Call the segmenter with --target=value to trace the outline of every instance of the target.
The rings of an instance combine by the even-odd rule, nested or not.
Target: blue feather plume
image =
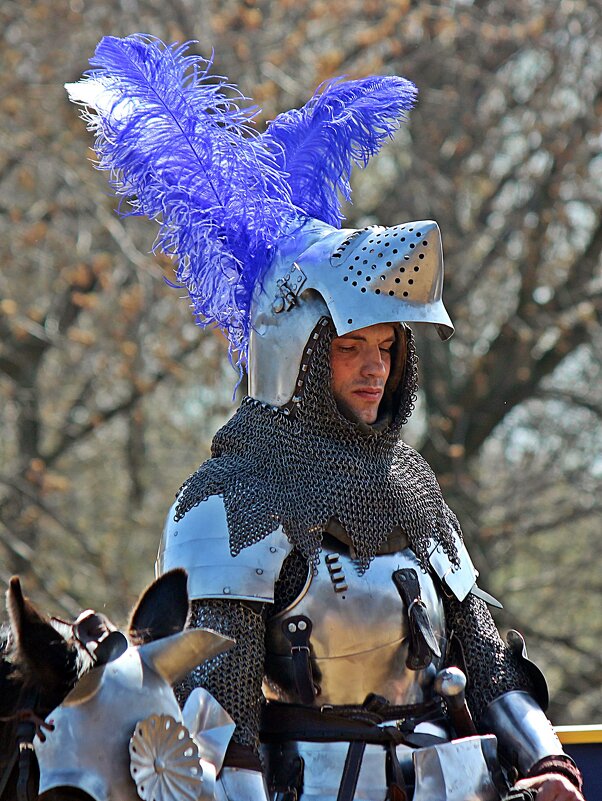
[[[292,223],[311,216],[336,227],[341,223],[340,195],[350,200],[350,175],[353,163],[364,167],[387,137],[391,137],[414,102],[416,90],[412,83],[398,77],[373,77],[347,82],[337,80],[323,86],[303,108],[279,115],[260,136],[251,125],[255,109],[239,107],[247,99],[222,77],[208,75],[212,62],[189,53],[190,43],[169,46],[154,37],[138,34],[124,38],[106,37],[99,43],[84,80],[67,86],[71,99],[84,105],[89,128],[96,133],[97,168],[110,172],[110,183],[122,201],[119,208],[125,213],[143,215],[158,221],[160,227],[155,246],[177,259],[176,286],[185,286],[200,325],[217,324],[228,336],[231,357],[237,352],[239,366],[245,363],[250,324],[249,313],[253,290],[272,260],[278,243]]]
[[[337,79],[322,85],[304,107],[280,114],[269,126],[263,137],[266,145],[272,149],[282,169],[287,172],[293,202],[309,216],[339,228],[342,219],[340,197],[351,200],[350,177],[353,163],[364,168],[371,157],[377,153],[386,139],[392,137],[415,102],[418,90],[409,80],[395,76],[373,76],[347,82]]]
[[[167,46],[152,37],[136,35],[121,39],[106,36],[99,44],[84,81],[69,87],[71,98],[86,103],[88,125],[95,133],[99,168],[109,171],[112,187],[132,207],[128,213],[148,216],[161,224],[155,247],[177,258],[176,280],[187,288],[201,326],[216,322],[228,335],[231,355],[235,350],[243,361],[249,332],[249,307],[255,282],[270,260],[274,246],[296,214],[286,180],[276,160],[250,126],[253,109],[241,110],[237,101],[246,99],[223,79],[207,75],[211,63],[195,55],[187,55],[189,44]]]

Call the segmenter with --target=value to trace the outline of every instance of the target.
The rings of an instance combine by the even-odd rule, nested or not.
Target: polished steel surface
[[[203,773],[198,748],[186,727],[179,721],[168,715],[151,715],[138,723],[129,743],[131,777],[136,785],[137,793],[143,801],[197,801],[201,792]]]
[[[491,778],[489,767],[491,760],[495,759],[496,747],[495,737],[490,735],[482,737],[474,736],[414,751],[414,759],[416,775],[416,786],[412,801],[479,801],[499,801],[500,795]]]
[[[474,567],[465,545],[457,533],[453,532],[454,539],[460,564],[456,566],[451,563],[441,544],[432,543],[429,561],[435,572],[458,600],[462,601],[469,593],[478,578],[478,572]]]
[[[347,552],[339,552],[325,545],[321,554],[317,574],[312,576],[297,602],[268,622],[266,640],[268,677],[284,693],[277,697],[292,702],[297,701],[289,644],[281,630],[282,621],[290,614],[308,616],[313,623],[311,639],[311,660],[314,678],[320,690],[314,702],[317,707],[326,704],[361,704],[370,691],[384,696],[393,704],[417,703],[432,698],[432,683],[442,660],[435,660],[426,670],[412,671],[405,666],[408,649],[408,625],[407,614],[392,578],[393,571],[403,567],[415,568],[419,578],[422,598],[425,603],[433,629],[443,652],[445,627],[442,604],[431,577],[422,570],[414,553],[408,548],[398,553],[377,556],[363,575],[358,574],[356,566]],[[276,696],[267,686],[265,692],[268,698]]]
[[[487,768],[487,761],[495,752],[495,737],[487,736],[454,741],[420,749],[402,745],[396,746],[396,754],[405,777],[411,779],[415,774],[417,781],[413,801],[499,801],[499,795],[492,784]],[[303,790],[297,801],[336,801],[349,744],[342,742],[287,742],[282,744],[262,746],[262,755],[266,764],[268,775],[275,764],[299,755],[304,761]],[[386,753],[384,746],[367,743],[363,757],[354,801],[381,801],[388,796],[385,765]]]
[[[222,496],[214,495],[189,510],[180,522],[174,522],[174,505],[168,513],[159,549],[156,565],[156,574],[160,575],[176,567],[184,567],[188,573],[188,589],[190,600],[226,597],[237,599],[272,602],[274,597],[274,586],[285,558],[292,548],[280,527],[259,542],[243,549],[238,555],[231,556],[226,515]]]
[[[181,680],[195,667],[205,660],[213,657],[231,648],[235,641],[215,632],[199,628],[184,631],[143,645],[138,648],[139,656],[145,664],[171,685]]]
[[[268,792],[263,774],[256,771],[230,767],[226,767],[222,771],[216,787],[215,797],[217,801],[268,801]]]
[[[293,398],[303,352],[312,331],[322,316],[332,319],[338,335],[380,322],[430,323],[435,325],[443,339],[453,334],[453,326],[442,301],[443,259],[439,228],[434,221],[416,221],[388,228],[377,226],[366,229],[335,229],[316,220],[310,220],[284,238],[277,255],[254,295],[251,311],[252,328],[250,337],[248,367],[250,396],[270,405],[282,406]],[[283,286],[292,288],[283,303]]]
[[[51,716],[55,726],[54,731],[47,733],[45,743],[35,739],[34,744],[40,768],[40,794],[53,788],[64,786],[79,788],[98,801],[136,801],[138,797],[129,769],[129,741],[137,723],[152,714],[166,714],[180,720],[181,714],[171,686],[160,676],[145,665],[136,648],[129,648],[121,657],[90,673],[100,672],[95,692],[80,702],[76,693],[75,699],[69,696],[63,704],[53,711]]]
[[[139,647],[130,647],[122,656],[89,672],[51,715],[55,728],[47,733],[45,743],[35,738],[34,745],[40,768],[40,793],[54,788],[67,786],[81,789],[96,801],[138,801],[136,786],[130,774],[129,742],[138,723],[154,715],[169,716],[180,724],[186,722],[187,728],[194,737],[202,757],[206,759],[215,751],[222,760],[232,731],[226,714],[212,698],[194,694],[184,718],[170,684],[171,677],[181,675],[212,653],[230,644],[216,633],[191,630]],[[210,721],[214,727],[213,737],[206,744],[196,727]],[[215,769],[208,769],[207,776],[215,778]],[[200,639],[194,636],[196,631],[201,635]],[[202,636],[210,634],[210,641]]]
[[[434,690],[441,696],[448,700],[458,698],[463,702],[464,701],[466,684],[466,675],[458,668],[453,666],[439,671],[434,682]]]
[[[500,753],[513,756],[512,762],[517,763],[520,772],[524,774],[537,762],[545,756],[563,754],[562,746],[550,722],[534,699],[528,693],[521,691],[513,691],[501,695],[488,705],[480,725],[497,736]]]
[[[182,714],[184,725],[192,733],[199,748],[199,752],[202,759],[212,764],[218,773],[223,765],[225,754],[235,728],[235,724],[231,717],[215,699],[211,694],[201,687],[197,687],[190,694],[185,704]]]

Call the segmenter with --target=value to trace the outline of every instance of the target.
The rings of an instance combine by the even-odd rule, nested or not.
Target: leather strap
[[[441,652],[430,622],[426,606],[420,595],[420,586],[417,573],[413,568],[405,568],[394,571],[392,578],[406,607],[409,621],[409,645],[406,666],[412,670],[420,670],[426,668],[431,663],[433,655],[440,657]]]
[[[36,732],[36,724],[30,719],[25,718],[18,722],[16,728],[16,739],[18,751],[18,776],[16,789],[18,801],[32,801],[29,789],[32,758],[34,753],[33,742]],[[22,709],[30,708],[34,716],[33,710],[37,707],[39,700],[39,693],[37,689],[31,688],[26,692],[22,702]]]
[[[406,784],[401,767],[398,760],[395,745],[391,743],[387,747],[385,768],[388,791],[387,794],[387,801],[407,801],[407,791]]]
[[[353,801],[356,789],[366,744],[365,741],[354,741],[349,744],[337,797],[337,801]]]
[[[310,638],[312,630],[312,621],[304,615],[288,616],[281,624],[282,630],[291,647],[293,670],[297,692],[302,704],[312,704],[316,696],[316,691],[313,680],[310,656]]]
[[[296,801],[301,794],[303,789],[304,761],[300,756],[296,755],[291,758],[283,758],[276,761],[273,767],[273,772],[271,777],[270,786],[274,793],[274,801]]]
[[[32,742],[21,742],[19,745],[19,770],[17,784],[17,797],[18,801],[33,801],[29,791],[29,782],[31,770],[32,757],[34,752]]]
[[[7,785],[17,761],[19,753],[18,748],[15,747],[12,751],[11,755],[0,778],[0,800],[2,797],[5,789]]]
[[[525,788],[526,789],[522,789],[512,788],[509,792],[504,798],[503,801],[535,801],[537,791]]]
[[[273,702],[269,702],[263,707],[260,732],[261,740],[267,742],[273,741],[294,740],[310,742],[333,741],[376,743],[386,744],[390,742],[398,744],[402,743],[421,747],[442,742],[441,738],[426,734],[413,733],[413,719],[407,718],[402,725],[379,726],[378,716],[367,712],[347,717],[339,713],[339,708],[325,709]],[[424,705],[422,719],[437,719],[441,714],[440,708],[435,705]],[[418,712],[418,705],[412,705],[411,710]]]

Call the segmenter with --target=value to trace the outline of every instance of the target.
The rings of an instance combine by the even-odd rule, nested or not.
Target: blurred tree
[[[196,330],[187,308],[161,281],[172,274],[169,261],[148,254],[155,233],[149,224],[116,216],[104,181],[87,162],[89,139],[61,85],[80,76],[100,36],[146,31],[168,41],[197,39],[199,53],[215,51],[216,71],[227,75],[262,107],[259,125],[283,109],[302,104],[321,81],[338,74],[399,73],[417,82],[422,95],[410,123],[355,182],[354,205],[347,210],[349,226],[437,218],[443,231],[447,270],[446,299],[458,331],[448,346],[419,333],[423,388],[417,418],[407,432],[433,465],[450,500],[460,516],[485,585],[507,601],[500,622],[529,632],[531,649],[551,676],[555,722],[592,718],[602,710],[599,607],[600,561],[595,543],[600,523],[600,421],[602,190],[601,119],[602,49],[600,8],[583,0],[458,0],[417,4],[406,0],[166,0],[5,2],[1,6],[0,139],[0,426],[0,578],[21,570],[33,597],[64,612],[107,601],[110,613],[120,617],[149,577],[161,523],[177,485],[207,454],[210,435],[231,410],[234,380],[220,336]]]

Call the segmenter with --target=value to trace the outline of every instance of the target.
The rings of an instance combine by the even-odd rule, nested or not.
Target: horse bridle
[[[13,716],[18,720],[16,727],[16,745],[0,778],[0,798],[1,800],[15,767],[18,763],[17,786],[16,784],[17,801],[34,801],[29,791],[29,783],[31,772],[32,759],[34,750],[33,740],[37,730],[36,717],[34,711],[40,699],[39,689],[29,688],[22,699],[21,710]],[[18,716],[27,710],[31,710],[31,715]]]

